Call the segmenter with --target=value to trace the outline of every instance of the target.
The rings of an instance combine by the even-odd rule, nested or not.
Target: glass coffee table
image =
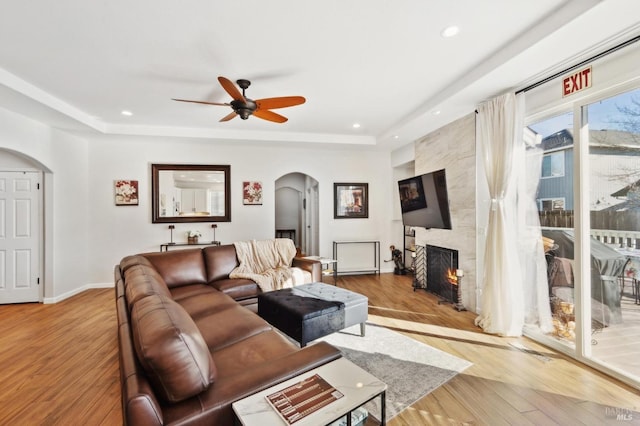
[[[369,373],[345,358],[340,358],[333,361],[231,404],[239,424],[246,426],[284,425],[293,424],[297,426],[324,425],[340,420],[346,416],[346,425],[351,426],[351,412],[375,398],[380,397],[380,424],[386,425],[385,410],[385,397],[387,385]],[[323,406],[316,411],[290,423],[285,420],[267,400],[267,396],[292,388],[297,384],[310,379],[315,375],[319,376],[336,390],[342,396]]]

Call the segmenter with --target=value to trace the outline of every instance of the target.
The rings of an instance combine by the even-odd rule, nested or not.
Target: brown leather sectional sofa
[[[260,290],[254,282],[243,279],[229,279],[228,275],[237,264],[235,249],[233,245],[155,253],[148,253],[126,257],[115,267],[115,275],[123,417],[124,425],[233,425],[232,403],[249,395],[340,357],[339,350],[322,342],[301,349],[283,336],[251,310]],[[294,265],[310,271],[314,281],[320,281],[321,266],[317,262],[294,258]]]

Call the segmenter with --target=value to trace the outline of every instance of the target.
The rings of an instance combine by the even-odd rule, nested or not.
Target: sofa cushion
[[[169,288],[193,284],[203,284],[207,283],[205,266],[202,249],[187,249],[172,251],[170,255],[160,252],[143,254],[153,265],[164,279]]]
[[[223,245],[219,246],[211,246],[203,248],[203,254],[207,268],[207,282],[210,283],[217,280],[228,278],[230,272],[238,266],[238,261],[235,246],[233,245]]]
[[[246,339],[250,337],[272,329],[271,325],[254,313],[234,302],[234,306],[221,310],[204,313],[193,319],[212,353],[225,347]]]
[[[238,303],[228,296],[210,287],[209,286],[210,291],[206,293],[202,293],[188,297],[185,297],[175,301],[182,306],[192,319],[196,320],[201,316],[205,316],[212,313],[224,310],[231,307],[238,307]]]
[[[167,297],[159,295],[150,295],[138,301],[133,307],[131,313],[131,321],[134,344],[138,359],[158,394],[167,401],[178,402],[198,394],[207,389],[215,379],[217,374],[216,368],[206,343],[196,325],[186,311],[177,303]]]
[[[130,309],[137,301],[147,296],[154,294],[162,295],[167,297],[171,297],[169,290],[163,279],[153,267],[140,264],[128,268],[125,273],[125,287],[126,299]]]
[[[181,302],[181,300],[197,296],[214,292],[219,293],[214,287],[208,284],[194,284],[188,286],[174,287],[170,289],[171,296],[173,300],[179,303]]]
[[[211,284],[215,289],[228,295],[236,300],[240,300],[255,297],[262,292],[261,291],[257,283],[251,280],[242,278],[237,278],[233,279],[227,278],[211,282]]]

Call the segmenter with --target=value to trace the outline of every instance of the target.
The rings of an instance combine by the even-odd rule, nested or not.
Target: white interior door
[[[41,295],[39,279],[40,263],[40,231],[39,221],[41,176],[39,172],[0,172],[0,303],[40,302]]]

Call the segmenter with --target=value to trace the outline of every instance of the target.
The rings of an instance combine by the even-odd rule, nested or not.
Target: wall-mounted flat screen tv
[[[450,214],[445,170],[443,169],[402,180],[398,182],[403,225],[428,228],[452,229]]]

